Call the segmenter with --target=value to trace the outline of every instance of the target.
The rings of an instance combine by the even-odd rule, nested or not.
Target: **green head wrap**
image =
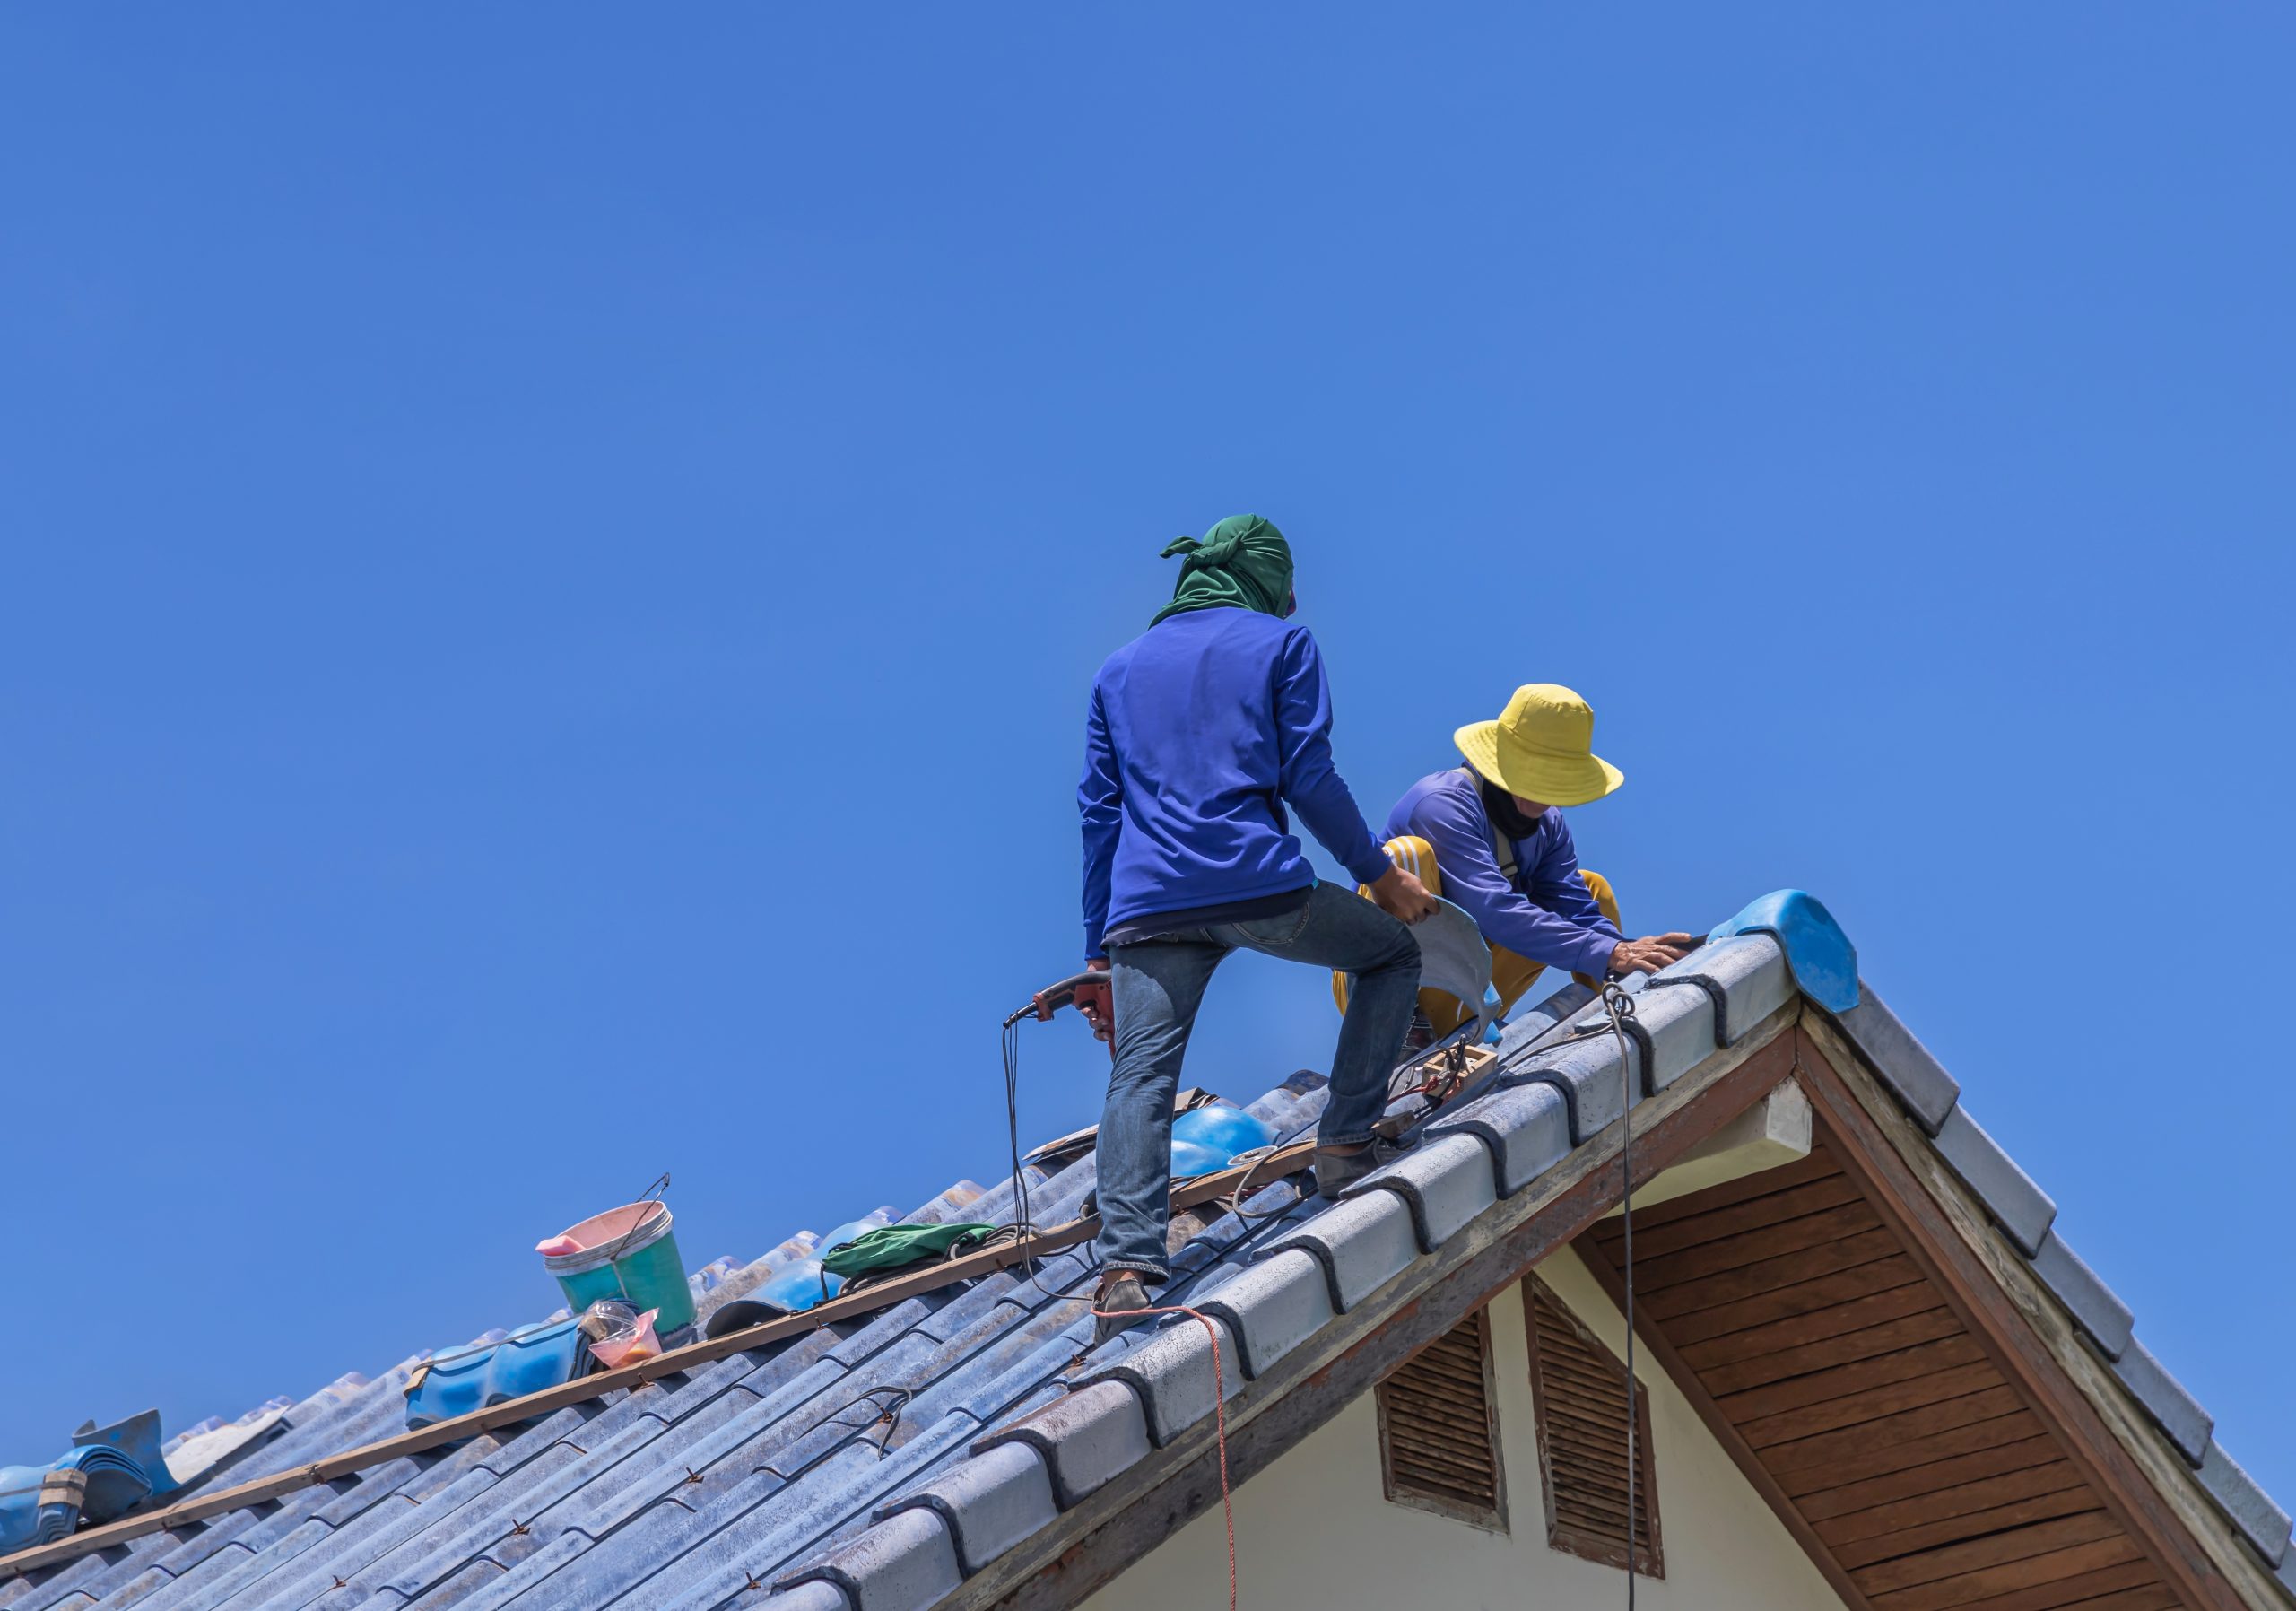
[[[1171,600],[1152,618],[1151,626],[1173,614],[1215,607],[1242,607],[1284,618],[1293,608],[1293,563],[1289,545],[1278,528],[1261,516],[1248,514],[1229,517],[1212,527],[1201,540],[1182,536],[1166,546],[1161,557],[1187,556]]]

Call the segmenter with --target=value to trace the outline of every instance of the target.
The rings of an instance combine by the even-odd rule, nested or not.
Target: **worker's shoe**
[[[1313,1167],[1318,1197],[1326,1200],[1336,1200],[1350,1188],[1376,1171],[1384,1163],[1375,1143],[1368,1142],[1351,1148],[1317,1147],[1313,1154]]]
[[[1119,1271],[1103,1278],[1093,1302],[1096,1321],[1094,1344],[1096,1347],[1151,1317],[1144,1312],[1152,1307],[1141,1277],[1130,1271]]]
[[[1431,1021],[1423,1011],[1415,1011],[1403,1045],[1404,1057],[1407,1059],[1425,1051],[1433,1045],[1437,1037]]]

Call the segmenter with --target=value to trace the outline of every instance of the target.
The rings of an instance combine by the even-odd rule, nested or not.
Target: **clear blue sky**
[[[1163,542],[1246,509],[1282,524],[1335,679],[1340,763],[1373,816],[1524,680],[1578,686],[1628,787],[1575,822],[1638,928],[1703,927],[1779,884],[1821,893],[1884,993],[1937,1050],[2257,1476],[2296,1501],[2291,1139],[2288,610],[2296,375],[2285,11],[2079,4],[1862,7],[1170,8],[633,13],[623,8],[10,8],[0,21],[0,1174],[11,1209],[12,1389],[0,1397],[0,1460],[47,1459],[77,1422],[158,1405],[175,1427],[551,1310],[532,1242],[667,1171],[691,1264],[996,1174],[1004,1148],[996,1020],[1075,960],[1078,727],[1091,673],[1169,591]],[[1329,1055],[1325,980],[1255,958],[1217,981],[1189,1075],[1240,1100]],[[1091,1120],[1106,1062],[1072,1022],[1031,1034],[1022,1074],[1030,1137]]]

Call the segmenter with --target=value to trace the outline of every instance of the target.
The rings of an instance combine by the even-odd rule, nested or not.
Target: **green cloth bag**
[[[985,1223],[951,1223],[932,1225],[898,1224],[878,1227],[831,1250],[820,1259],[822,1272],[848,1281],[930,1260],[945,1259],[962,1250],[966,1242],[983,1239],[997,1228]]]

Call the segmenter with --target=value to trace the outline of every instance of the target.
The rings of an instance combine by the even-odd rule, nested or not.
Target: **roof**
[[[1510,1023],[1499,1049],[1500,1076],[1437,1116],[1417,1148],[1334,1206],[1301,1200],[1289,1180],[1258,1191],[1237,1212],[1182,1216],[1175,1284],[1159,1302],[1199,1305],[1221,1325],[1220,1372],[1203,1327],[1175,1320],[1090,1350],[1091,1269],[1082,1248],[995,1275],[436,1450],[400,1456],[254,1506],[129,1539],[0,1581],[0,1607],[773,1607],[778,1611],[915,1611],[941,1603],[992,1604],[993,1585],[1073,1532],[1083,1516],[1203,1446],[1216,1394],[1313,1397],[1293,1365],[1328,1354],[1378,1293],[1389,1308],[1469,1247],[1494,1246],[1566,1193],[1590,1191],[1630,1075],[1652,1136],[1745,1066],[1752,1046],[1806,1007],[1778,939],[1751,933],[1709,945],[1649,982],[1626,1070],[1612,1037],[1573,1034],[1596,1012],[1576,986]],[[2265,1580],[2296,1601],[2289,1518],[2222,1450],[2208,1415],[2135,1337],[2130,1312],[2058,1234],[2055,1206],[1974,1120],[1955,1083],[1867,986],[1857,1006],[1828,1019],[1916,1126],[2196,1485]],[[297,1468],[397,1433],[413,1358],[373,1378],[348,1375],[291,1406],[274,1402],[170,1446],[188,1495]],[[700,1307],[713,1310],[815,1245],[800,1234],[746,1267],[715,1266],[695,1277]],[[1302,1074],[1248,1104],[1287,1137],[1309,1130],[1324,1105],[1321,1077]],[[1042,1225],[1075,1216],[1094,1180],[1091,1155],[1032,1182],[1031,1214]],[[957,1183],[909,1219],[1009,1217],[1012,1189]]]

